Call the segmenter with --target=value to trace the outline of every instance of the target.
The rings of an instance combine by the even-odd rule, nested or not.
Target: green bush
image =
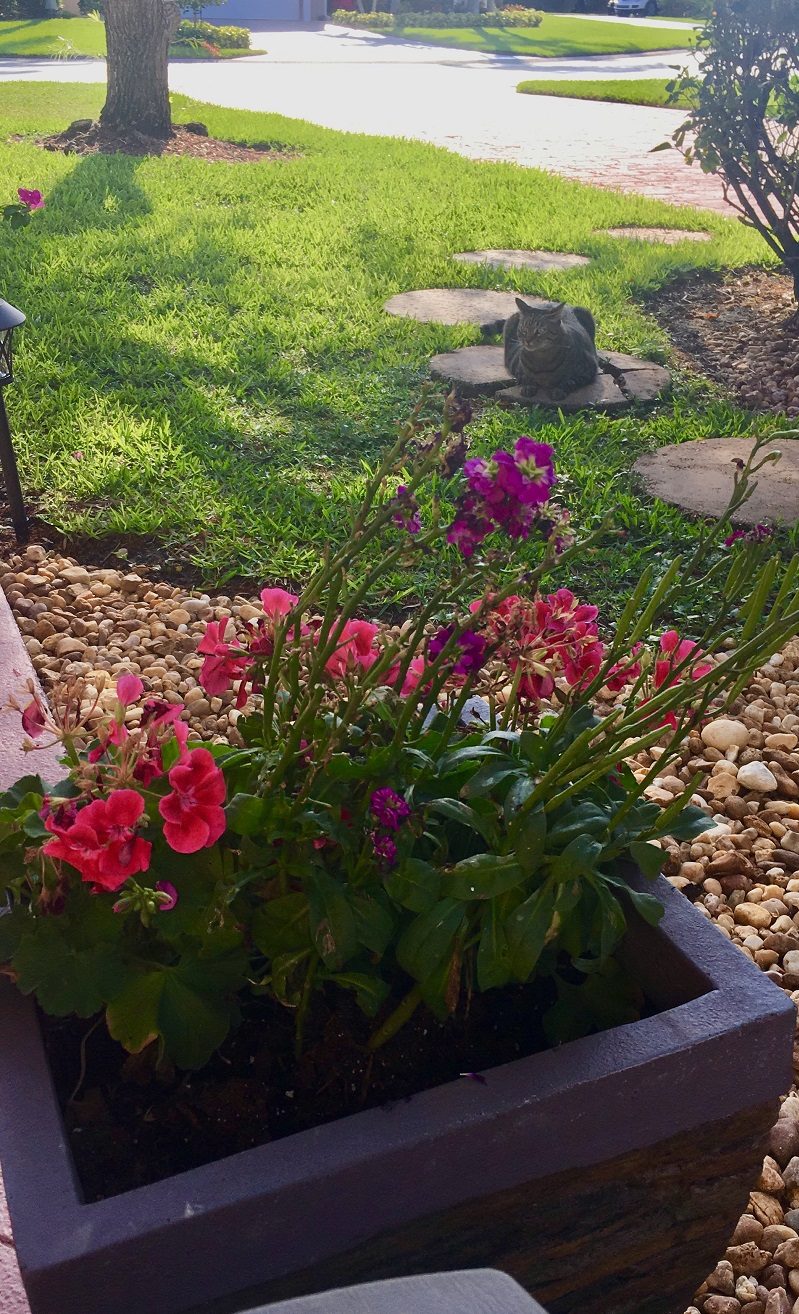
[[[44,0],[0,0],[0,20],[11,20],[37,18],[47,17],[44,5]]]
[[[248,29],[234,26],[219,26],[203,21],[184,20],[180,23],[175,36],[175,42],[202,41],[224,49],[248,49],[250,45],[250,34]]]
[[[366,13],[338,10],[331,15],[331,21],[342,25],[378,31],[402,30],[407,27],[415,27],[432,29],[538,27],[544,17],[540,11],[528,9],[521,5],[511,5],[492,14],[445,13],[438,11],[403,11],[396,15],[382,12]]]
[[[363,13],[357,11],[335,10],[331,16],[330,21],[336,24],[353,27],[357,27],[376,31],[393,30],[395,23],[394,15],[385,12]]]
[[[396,26],[398,30],[407,26],[436,29],[467,28],[489,28],[538,27],[542,21],[543,15],[540,11],[528,9],[520,5],[512,5],[491,14],[441,13],[428,11],[416,12],[404,12],[396,16]]]

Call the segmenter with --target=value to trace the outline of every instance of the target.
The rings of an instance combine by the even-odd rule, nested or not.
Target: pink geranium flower
[[[185,761],[172,768],[167,776],[173,792],[159,802],[159,811],[164,821],[164,835],[167,842],[176,852],[189,854],[213,845],[222,835],[227,825],[223,805],[227,794],[224,778],[211,753],[206,748],[196,748],[188,753]]]
[[[38,699],[34,698],[23,711],[21,718],[23,731],[32,739],[38,738],[44,731],[46,724],[44,710]]]
[[[118,678],[116,688],[117,698],[123,707],[127,707],[138,701],[144,691],[143,681],[131,673],[126,673]]]
[[[376,645],[376,638],[380,631],[379,626],[369,622],[357,620],[350,620],[345,623],[338,638],[336,649],[324,666],[326,671],[335,677],[342,677],[348,673],[358,669],[367,670],[377,661],[379,654]]]
[[[266,588],[261,591],[260,597],[266,617],[273,622],[280,620],[289,613],[298,601],[298,597],[289,593],[285,590],[280,588]]]
[[[229,618],[225,618],[220,621],[208,622],[204,635],[197,647],[197,651],[205,657],[200,673],[199,681],[203,689],[213,696],[226,692],[236,680],[242,678],[251,662],[248,656],[225,639]]]
[[[117,891],[130,876],[148,870],[152,845],[138,836],[136,830],[144,812],[144,801],[135,790],[123,789],[112,792],[107,799],[97,799],[80,809],[71,825],[65,828],[54,816],[45,820],[45,827],[56,836],[42,847],[47,857],[68,863],[79,871],[84,881],[92,884],[96,891]]]

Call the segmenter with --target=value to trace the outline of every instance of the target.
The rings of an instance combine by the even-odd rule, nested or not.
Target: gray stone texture
[[[502,249],[487,249],[478,251],[458,253],[453,258],[459,262],[486,265],[497,268],[528,268],[542,272],[564,270],[591,264],[590,258],[579,254],[532,250]]]
[[[712,438],[671,445],[639,458],[634,468],[649,493],[683,509],[700,515],[717,516],[725,510],[733,491],[734,461],[748,457],[751,445],[745,438]],[[799,518],[799,440],[778,439],[765,450],[781,451],[779,462],[767,464],[756,476],[757,486],[750,500],[735,513],[734,520],[742,524],[773,523],[794,524]]]

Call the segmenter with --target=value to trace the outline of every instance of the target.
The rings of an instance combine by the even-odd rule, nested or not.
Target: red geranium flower
[[[121,887],[129,877],[148,870],[152,845],[136,835],[136,827],[144,812],[144,801],[135,790],[123,789],[112,792],[107,799],[94,800],[79,811],[74,821],[66,827],[53,816],[45,819],[45,826],[56,836],[42,847],[46,856],[69,863],[80,872],[83,880],[94,885],[95,890],[115,891]]]
[[[226,789],[224,778],[211,753],[206,748],[197,748],[189,752],[185,761],[173,767],[167,778],[174,791],[159,802],[159,811],[164,820],[164,835],[171,848],[180,853],[192,853],[213,845],[225,831],[226,819],[222,805],[225,801]]]

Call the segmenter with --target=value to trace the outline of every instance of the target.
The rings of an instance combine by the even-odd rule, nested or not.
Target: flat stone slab
[[[440,354],[433,357],[430,367],[431,376],[456,385],[460,394],[465,397],[494,394],[501,389],[511,387],[514,381],[504,364],[502,345],[480,345],[462,348],[455,351]]]
[[[733,490],[734,461],[748,458],[753,443],[741,438],[712,438],[671,445],[640,458],[633,467],[650,494],[690,512],[716,517],[726,509]],[[743,524],[771,523],[794,524],[799,518],[799,440],[779,439],[762,450],[781,451],[781,459],[764,467],[756,476],[757,486],[751,498],[732,518]]]
[[[496,395],[502,402],[527,406],[542,406],[567,412],[589,409],[616,411],[625,409],[635,402],[652,402],[668,391],[671,381],[670,372],[664,367],[621,353],[600,353],[601,372],[592,383],[557,401],[542,391],[532,398],[525,396],[505,367],[502,345],[482,345],[467,347],[435,356],[431,362],[431,377],[449,382],[463,396]]]
[[[539,271],[564,270],[591,264],[590,258],[579,254],[533,250],[503,249],[488,249],[479,251],[458,253],[452,258],[460,262],[485,265],[497,268],[528,268]]]
[[[704,242],[712,240],[712,235],[704,231],[671,229],[659,227],[630,227],[611,228],[599,231],[599,235],[631,240],[676,245],[684,241],[695,242]]]
[[[449,325],[472,323],[485,332],[500,332],[505,321],[516,312],[516,296],[520,294],[482,289],[454,288],[441,288],[410,291],[395,295],[385,303],[384,308],[389,314],[411,318],[423,323],[438,323]],[[524,296],[524,301],[533,306],[546,306],[552,303],[545,300]]]

